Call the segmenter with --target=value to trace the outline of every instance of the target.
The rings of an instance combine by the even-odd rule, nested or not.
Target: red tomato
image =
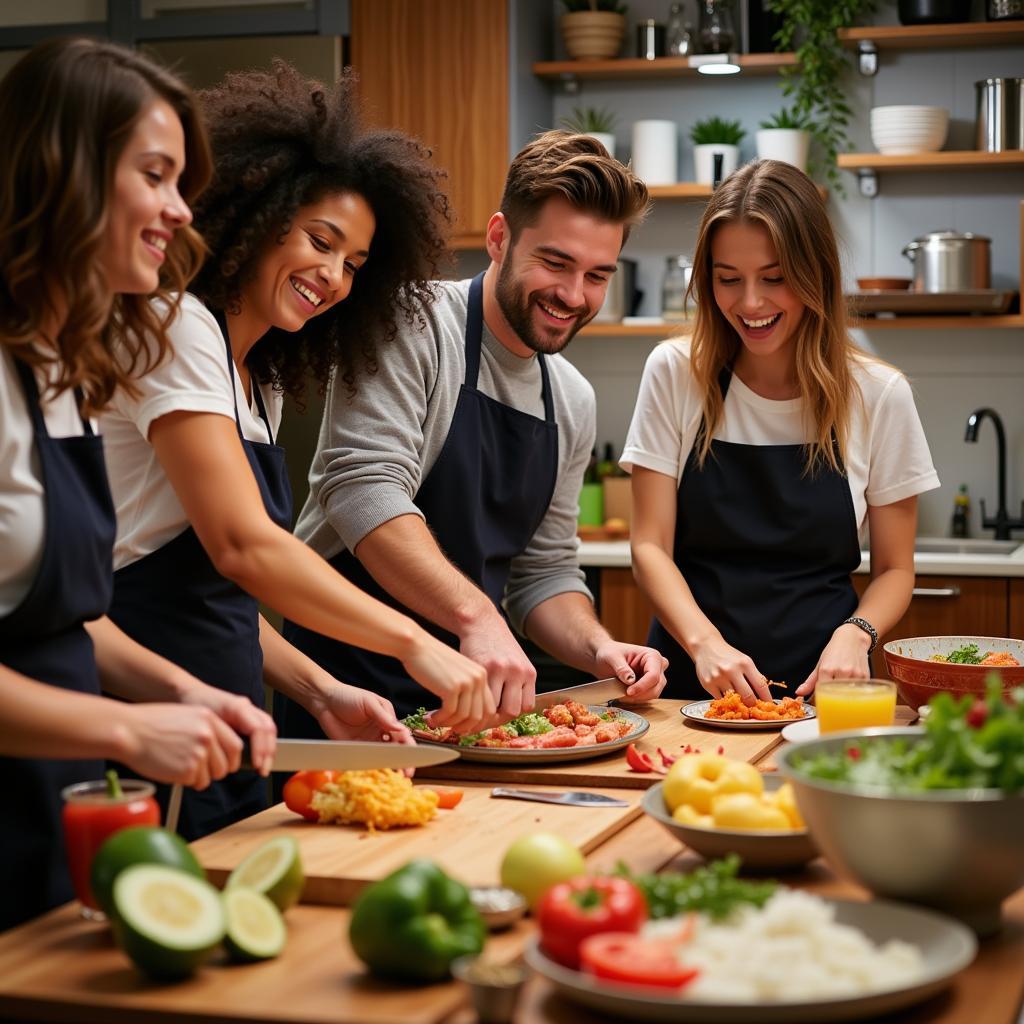
[[[319,821],[318,813],[310,806],[313,794],[329,782],[334,781],[338,773],[333,770],[298,771],[287,781],[283,789],[283,797],[286,807],[310,821]]]
[[[567,966],[579,969],[580,943],[589,936],[606,932],[636,932],[647,918],[646,902],[640,890],[630,881],[623,878],[603,876],[599,877],[579,877],[552,886],[543,895],[536,912],[543,950],[553,959]]]
[[[448,787],[431,785],[429,786],[421,786],[417,788],[434,792],[438,797],[438,807],[441,809],[451,809],[458,805],[462,800],[464,793],[462,789],[454,787]]]
[[[614,983],[671,988],[682,987],[697,976],[698,970],[681,964],[669,943],[650,940],[631,933],[606,932],[585,938],[579,947],[582,971]]]

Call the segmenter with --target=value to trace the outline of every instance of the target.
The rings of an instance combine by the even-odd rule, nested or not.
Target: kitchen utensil
[[[582,791],[572,791],[555,793],[496,787],[491,790],[491,796],[495,798],[505,798],[563,805],[589,807],[622,807],[629,806],[628,802],[601,794]]]
[[[687,303],[687,294],[693,271],[692,261],[685,254],[667,257],[665,275],[662,286],[662,320],[677,322],[685,321],[693,310]]]
[[[295,771],[333,769],[340,770],[360,770],[364,769],[422,767],[441,764],[454,760],[459,756],[457,749],[435,746],[411,745],[388,742],[313,740],[291,740],[278,738],[273,763],[273,771]],[[247,749],[243,754],[243,768],[252,768]]]
[[[168,808],[164,827],[171,832],[176,832],[180,815],[183,788],[181,784],[174,784],[171,788],[169,796]]]
[[[892,105],[872,108],[869,116],[870,132],[873,143],[881,153],[895,155],[936,151],[942,148],[946,140],[949,121],[949,111],[944,107],[917,105]]]
[[[680,710],[681,714],[690,721],[699,723],[711,728],[720,728],[730,730],[748,730],[755,731],[779,729],[790,723],[794,719],[764,720],[749,719],[743,720],[709,719],[705,717],[711,703],[711,699],[691,702],[683,706]],[[804,704],[804,720],[816,717],[816,712],[812,705]],[[781,699],[776,699],[775,704],[782,704]]]
[[[516,890],[501,886],[474,886],[469,889],[471,902],[481,915],[489,930],[499,930],[510,926],[525,915],[527,907],[526,899]]]
[[[649,18],[641,21],[637,25],[637,35],[636,56],[641,59],[652,60],[665,56],[665,48],[666,30],[665,25],[657,23],[654,19]]]
[[[1011,78],[989,78],[975,82],[976,98],[976,148],[982,151],[993,152],[1024,149],[1024,77]]]
[[[534,710],[539,712],[560,703],[570,700],[586,705],[602,704],[625,697],[626,685],[615,677],[609,677],[584,684],[537,694]]]
[[[593,322],[621,322],[623,318],[632,314],[637,301],[636,278],[637,262],[631,259],[621,258],[617,261],[617,270],[610,278],[605,299]]]
[[[771,832],[698,827],[682,823],[674,819],[666,807],[663,792],[663,783],[658,782],[645,792],[641,805],[645,813],[657,821],[683,844],[709,860],[735,853],[740,856],[745,872],[772,872],[799,868],[818,856],[818,850],[806,829]],[[782,786],[785,780],[773,775],[763,777],[766,792],[774,792]]]
[[[1024,0],[988,0],[987,9],[987,20],[1024,19]]]
[[[969,0],[898,0],[898,14],[901,24],[906,25],[965,22],[969,20],[971,4]]]
[[[933,315],[938,314],[966,314],[970,313],[1001,314],[1008,310],[1017,293],[1009,290],[983,289],[931,293],[909,290],[864,291],[848,295],[854,315],[880,313]]]
[[[908,290],[912,282],[910,278],[898,277],[866,277],[857,279],[858,288],[862,290]]]
[[[990,238],[970,233],[958,233],[947,229],[934,231],[915,239],[903,248],[902,254],[911,261],[914,271],[912,288],[915,292],[936,293],[961,291],[975,289],[990,289]]]
[[[811,778],[799,765],[820,755],[845,751],[852,741],[873,738],[875,742],[913,744],[925,736],[922,728],[889,728],[843,732],[784,748],[777,754],[778,772],[792,782],[800,810],[823,855],[837,871],[885,898],[923,904],[962,920],[980,934],[991,934],[999,928],[1001,902],[1024,884],[1024,792],[1011,795],[995,789],[941,789],[894,792],[882,786],[866,787]]]
[[[451,967],[452,976],[468,985],[478,1024],[512,1024],[520,994],[528,975],[528,970],[522,962],[508,963],[489,962],[474,955],[460,957],[453,961]]]
[[[948,692],[957,697],[968,696],[983,697],[987,678],[992,674],[1000,676],[1005,693],[1024,683],[1024,641],[1005,638],[962,636],[934,636],[899,639],[885,644],[883,650],[887,673],[896,683],[901,701],[916,708],[925,704],[939,692]],[[971,643],[977,644],[979,651],[1007,651],[1021,663],[1021,667],[998,667],[929,661],[931,655],[949,653]]]

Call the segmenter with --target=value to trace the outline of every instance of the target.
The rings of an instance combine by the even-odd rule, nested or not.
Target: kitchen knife
[[[273,771],[334,770],[359,770],[381,768],[425,767],[444,763],[457,759],[459,755],[457,746],[447,747],[403,744],[388,742],[278,739],[272,767]],[[247,745],[243,755],[243,768],[252,768]]]
[[[569,700],[573,700],[585,705],[592,704],[603,704],[609,701],[623,698],[626,694],[626,685],[614,676],[579,685],[537,694],[535,702],[534,711],[538,712]]]

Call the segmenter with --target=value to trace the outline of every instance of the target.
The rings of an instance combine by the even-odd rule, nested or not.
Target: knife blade
[[[626,693],[626,685],[614,676],[584,684],[537,694],[533,711],[539,712],[567,700],[573,700],[583,704],[601,704],[624,697]]]
[[[379,768],[425,767],[444,763],[457,759],[459,755],[457,747],[447,748],[438,746],[412,745],[387,742],[278,739],[272,767],[272,771],[335,770],[361,770]],[[243,768],[252,768],[247,744],[243,756]]]

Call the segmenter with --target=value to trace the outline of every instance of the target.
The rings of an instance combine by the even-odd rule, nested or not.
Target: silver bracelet
[[[853,624],[868,634],[871,640],[867,654],[870,655],[876,649],[878,642],[878,634],[876,630],[866,619],[856,616],[845,619],[843,624]]]

